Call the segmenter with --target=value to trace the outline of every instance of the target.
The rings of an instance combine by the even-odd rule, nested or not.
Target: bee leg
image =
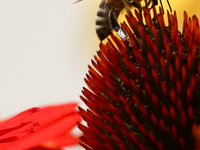
[[[140,3],[132,2],[131,5],[132,5],[138,9],[140,10],[143,9],[143,8]]]
[[[145,8],[143,7],[142,6],[140,3],[132,2],[131,5],[132,5],[139,10],[139,13],[142,19],[142,10]],[[146,0],[145,0],[145,6],[147,2]]]
[[[170,9],[170,12],[172,12],[171,5],[170,5],[169,0],[167,0],[168,5]],[[163,9],[162,0],[160,0],[160,4],[161,4],[162,10],[164,15],[164,9]],[[155,0],[154,0],[155,1]],[[156,1],[157,1],[157,0]]]
[[[111,26],[111,28],[117,32],[120,28],[119,23],[118,24],[117,19],[113,13],[113,10],[111,10],[109,11],[109,15]]]
[[[152,0],[153,4],[150,9],[152,9],[154,6],[158,5],[158,0]]]
[[[147,0],[145,0],[145,6],[147,6]]]
[[[154,5],[154,1],[158,1],[156,0],[148,0],[148,3],[147,0],[145,0],[145,7],[148,7],[152,1]],[[153,4],[152,7],[150,9],[154,6]]]
[[[160,2],[163,14],[164,16],[164,10],[162,2],[162,0],[160,0]]]
[[[120,27],[119,22],[118,24],[117,19],[113,13],[112,9],[111,11],[110,9],[109,15],[111,26],[111,28],[115,31],[116,31],[120,38],[124,39],[123,40],[130,37],[128,35],[127,33],[124,29]]]
[[[142,12],[142,10],[139,10],[139,13],[142,19],[143,19]]]
[[[172,12],[172,10],[171,6],[169,2],[169,0],[167,0],[168,5],[170,9],[170,12]]]

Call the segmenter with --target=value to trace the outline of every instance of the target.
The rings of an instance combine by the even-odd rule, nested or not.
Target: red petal
[[[39,125],[37,122],[26,122],[28,123],[23,123],[17,127],[6,129],[0,131],[0,143],[2,143],[14,141],[18,139],[19,138],[20,138],[25,135],[33,132],[33,127]]]
[[[0,143],[2,143],[14,141],[29,133],[33,132],[33,127],[37,125],[39,124],[36,122],[31,121],[33,120],[27,121],[25,122],[24,120],[33,113],[40,110],[39,109],[35,107],[24,111],[17,115],[0,124]]]
[[[37,128],[34,134],[30,134],[14,142],[6,144],[0,144],[1,149],[11,150],[22,149],[26,149],[40,145],[46,142],[69,132],[69,131],[77,124],[75,123],[80,121],[80,117],[76,110],[75,111],[76,104],[74,103],[71,104],[65,104],[54,106],[56,105],[42,108],[41,109],[40,113],[37,113],[26,119],[26,121],[31,120],[33,120],[37,118],[38,122],[40,122],[41,125]]]
[[[78,143],[79,139],[78,138],[73,136],[74,135],[68,134],[67,135],[63,135],[55,138],[52,140],[55,144],[56,142],[56,145],[62,147],[75,144]]]
[[[21,122],[33,113],[36,113],[34,112],[39,111],[39,108],[35,107],[24,111],[17,115],[5,121],[0,124],[0,130],[11,128],[18,126],[22,123]],[[32,119],[29,119],[29,121],[32,121]],[[36,117],[35,120],[37,119]]]

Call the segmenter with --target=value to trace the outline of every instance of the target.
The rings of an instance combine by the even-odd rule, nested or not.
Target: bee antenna
[[[171,6],[169,2],[169,0],[167,0],[167,2],[171,12],[172,12]]]
[[[164,11],[162,3],[162,0],[160,0],[161,7],[163,12],[163,16],[164,15]],[[167,0],[167,1],[168,1],[169,0]]]
[[[79,2],[83,0],[77,0],[77,1],[72,4],[75,4]]]

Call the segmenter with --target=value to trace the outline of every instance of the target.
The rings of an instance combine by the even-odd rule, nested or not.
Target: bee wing
[[[153,2],[153,3],[150,9],[151,9],[155,6],[158,5],[158,1],[156,0],[152,0]]]

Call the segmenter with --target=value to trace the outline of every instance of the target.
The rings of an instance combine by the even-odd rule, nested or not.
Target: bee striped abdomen
[[[96,32],[98,36],[101,41],[105,39],[110,33],[112,30],[112,26],[110,21],[110,17],[109,14],[111,10],[115,15],[116,19],[117,18],[120,12],[124,7],[125,9],[125,4],[124,0],[101,0],[99,6],[98,10],[97,11],[96,23],[95,24]]]
[[[97,13],[95,25],[96,32],[98,36],[101,41],[107,37],[110,33],[111,31],[109,19],[108,15],[109,13],[109,9],[105,9],[103,6],[103,8],[99,7],[99,10],[98,8]]]

